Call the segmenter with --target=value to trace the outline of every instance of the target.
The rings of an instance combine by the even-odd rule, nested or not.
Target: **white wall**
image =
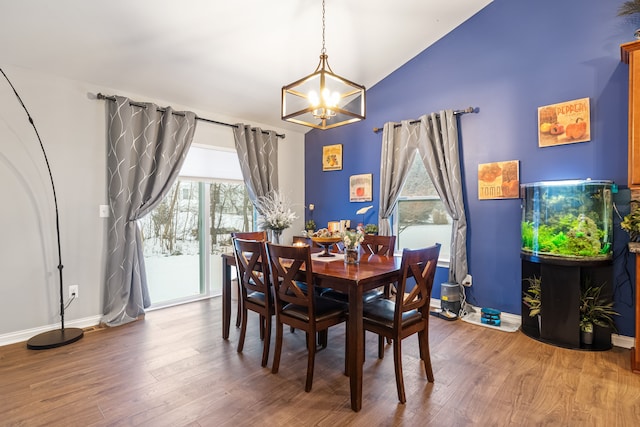
[[[3,67],[31,114],[46,150],[55,182],[59,209],[65,300],[69,284],[79,285],[79,298],[65,311],[65,326],[83,327],[98,323],[102,312],[106,242],[106,220],[98,217],[98,206],[107,203],[106,176],[106,101],[93,99],[96,93],[125,95],[140,101],[150,101],[162,106],[170,105],[177,109],[192,109],[150,97],[32,72],[21,68]],[[3,77],[0,83],[0,216],[1,234],[0,251],[0,345],[26,340],[37,333],[59,327],[58,261],[53,197],[44,159],[34,132],[27,120],[26,115]],[[279,186],[292,201],[298,213],[299,220],[285,235],[285,240],[303,227],[304,207],[304,134],[249,122],[253,125],[287,134],[285,139],[279,139]],[[195,139],[201,143],[229,140],[230,128],[198,121]],[[199,116],[229,123],[245,122],[241,119],[194,110]]]

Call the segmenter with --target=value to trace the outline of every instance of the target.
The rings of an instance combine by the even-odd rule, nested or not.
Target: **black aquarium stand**
[[[588,283],[592,286],[604,285],[601,295],[604,298],[612,298],[613,259],[579,260],[533,255],[522,252],[522,293],[528,289],[529,284],[526,279],[536,277],[541,279],[541,312],[540,319],[529,316],[529,308],[522,303],[522,330],[524,334],[539,341],[565,348],[573,349],[602,351],[611,349],[611,329],[594,326],[594,336],[592,345],[585,345],[581,343],[579,306],[581,287]]]

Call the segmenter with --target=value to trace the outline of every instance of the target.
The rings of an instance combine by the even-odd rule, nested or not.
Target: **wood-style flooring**
[[[501,332],[459,321],[452,322],[431,318],[430,343],[435,383],[429,384],[419,363],[417,336],[403,340],[403,362],[407,402],[404,406],[397,401],[391,347],[382,361],[377,359],[377,341],[373,335],[367,335],[362,411],[355,413],[350,408],[348,377],[343,375],[344,326],[330,329],[328,349],[318,352],[312,392],[304,393],[306,354],[304,334],[285,331],[280,373],[273,375],[269,368],[260,368],[261,346],[257,332],[257,317],[251,314],[243,355],[236,352],[238,331],[233,325],[229,341],[221,340],[221,300],[217,298],[149,312],[143,320],[121,327],[88,331],[80,341],[61,348],[37,351],[27,350],[25,343],[0,347],[0,426],[341,426],[469,426],[635,426],[640,425],[640,375],[630,372],[629,350],[617,348],[604,352],[573,351],[543,344],[520,333]]]

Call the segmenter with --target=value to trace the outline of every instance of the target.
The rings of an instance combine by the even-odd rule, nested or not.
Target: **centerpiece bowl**
[[[320,257],[333,257],[336,255],[329,253],[329,248],[334,244],[342,240],[342,236],[335,236],[333,237],[311,237],[312,241],[322,247],[324,250],[322,254],[318,255]]]

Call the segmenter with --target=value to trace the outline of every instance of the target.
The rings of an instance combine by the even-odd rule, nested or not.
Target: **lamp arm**
[[[59,215],[57,199],[55,186],[48,158],[39,133],[29,112],[17,91],[3,70],[0,67],[0,71],[10,86],[25,112],[32,127],[37,137],[47,168],[52,188],[55,208],[55,215],[57,239],[58,260],[59,280],[61,327],[64,331],[64,318],[63,283],[63,267],[61,253],[61,244],[59,220]]]

